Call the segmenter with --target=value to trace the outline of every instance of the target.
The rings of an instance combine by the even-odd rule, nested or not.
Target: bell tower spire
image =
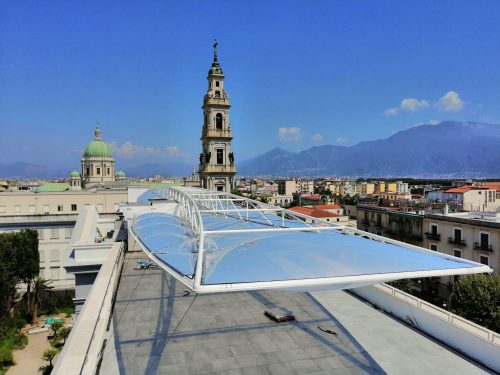
[[[231,143],[232,139],[232,132],[229,117],[229,112],[230,106],[228,94],[224,89],[224,75],[218,61],[217,51],[218,43],[215,38],[213,46],[214,50],[213,62],[207,78],[208,82],[208,90],[204,98],[203,107],[204,119],[201,138],[202,144],[202,152],[200,155],[200,162],[199,169],[202,187],[213,190],[229,192],[233,186],[233,180],[236,170],[234,163],[234,156]]]

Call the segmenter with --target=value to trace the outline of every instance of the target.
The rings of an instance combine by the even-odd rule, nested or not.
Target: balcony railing
[[[475,242],[474,245],[474,249],[477,250],[489,252],[493,252],[492,245],[477,243],[479,242]]]
[[[461,239],[457,239],[452,237],[449,237],[447,243],[459,246],[466,246],[466,244],[465,240]]]
[[[436,241],[440,241],[441,239],[441,234],[429,232],[426,232],[425,234],[426,238],[432,240]]]

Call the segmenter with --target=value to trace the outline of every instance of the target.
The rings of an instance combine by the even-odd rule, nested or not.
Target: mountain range
[[[448,121],[433,125],[422,125],[398,132],[386,139],[363,142],[350,146],[326,145],[312,148],[296,153],[278,148],[248,160],[242,161],[238,166],[238,174],[246,176],[331,176],[354,177],[412,177],[500,177],[500,125],[471,122],[459,122]]]
[[[500,177],[500,125],[472,122],[462,122],[446,121],[435,125],[420,125],[396,133],[389,138],[359,143],[351,146],[327,145],[310,148],[297,153],[278,148],[237,164],[238,176],[297,176],[382,177],[448,177],[452,178],[465,177]],[[56,170],[44,166],[21,162],[11,164],[0,163],[0,178],[47,178],[68,177],[70,170]],[[152,162],[138,166],[123,167],[129,177],[150,177],[158,174],[164,176],[188,176],[192,168],[189,164],[181,162]]]

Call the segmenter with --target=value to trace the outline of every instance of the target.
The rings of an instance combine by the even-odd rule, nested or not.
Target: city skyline
[[[495,48],[500,43],[500,3],[482,2],[473,7],[464,2],[381,4],[374,5],[319,2],[312,6],[297,2],[265,2],[237,5],[228,2],[183,4],[148,2],[144,5],[103,3],[24,3],[4,2],[0,25],[0,42],[3,52],[0,62],[0,147],[5,151],[0,161],[6,163],[22,161],[57,167],[78,167],[84,146],[89,142],[96,123],[100,122],[105,142],[110,143],[118,162],[134,164],[149,161],[196,163],[203,120],[201,106],[206,87],[206,74],[212,61],[212,44],[215,37],[219,40],[219,59],[226,76],[226,86],[231,98],[235,157],[237,162],[278,147],[296,151],[323,144],[351,145],[359,142],[388,137],[395,132],[423,123],[432,124],[446,120],[500,123],[499,68],[496,63],[500,54]]]

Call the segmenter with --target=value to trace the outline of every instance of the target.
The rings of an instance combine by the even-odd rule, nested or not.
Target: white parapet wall
[[[351,292],[381,309],[407,322],[420,330],[482,364],[500,373],[500,334],[485,328],[400,290],[385,284],[379,284],[373,286],[351,289]]]
[[[57,360],[52,373],[64,375],[71,374],[95,374],[102,354],[103,343],[108,336],[108,325],[112,311],[113,299],[118,283],[123,262],[124,242],[115,242],[108,254],[107,258],[100,269],[97,277],[63,349]]]

